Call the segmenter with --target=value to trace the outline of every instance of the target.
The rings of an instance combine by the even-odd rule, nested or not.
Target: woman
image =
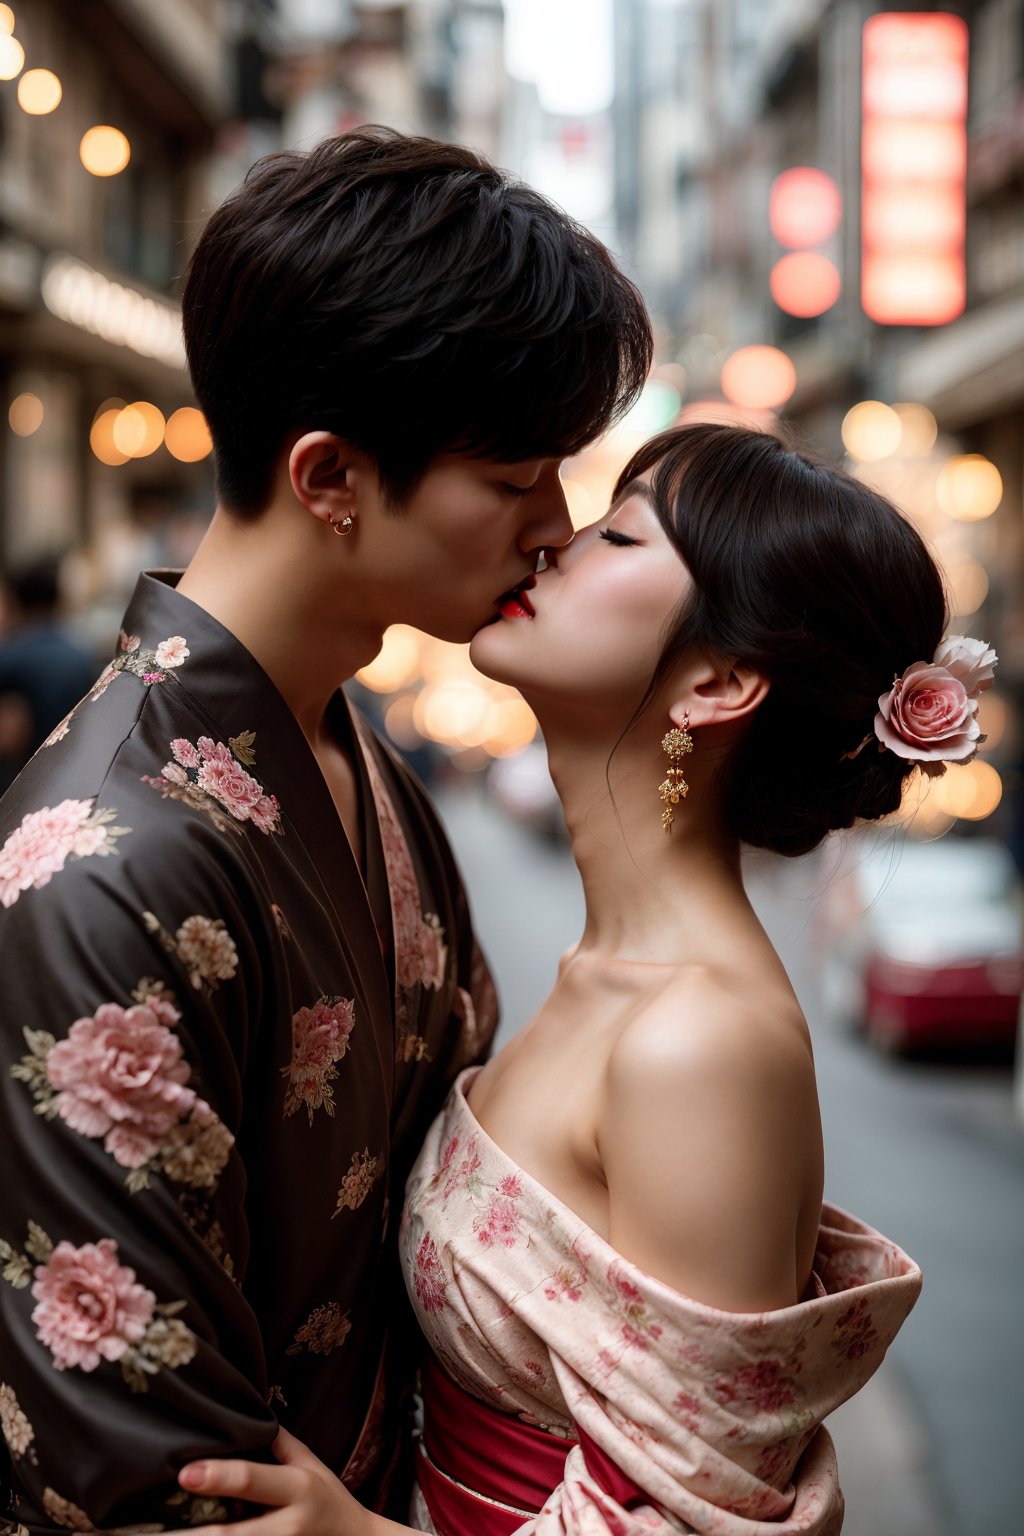
[[[472,658],[486,674],[519,687],[540,719],[586,895],[586,928],[536,1017],[486,1066],[464,1073],[431,1131],[408,1186],[402,1246],[410,1294],[431,1350],[423,1375],[424,1427],[411,1528],[366,1512],[301,1445],[282,1432],[279,1468],[205,1462],[181,1471],[190,1491],[243,1497],[273,1510],[233,1531],[376,1536],[417,1528],[450,1536],[632,1536],[636,1533],[836,1533],[843,1518],[833,1453],[822,1419],[871,1375],[918,1295],[920,1271],[893,1243],[822,1202],[823,1158],[810,1037],[791,985],[743,891],[739,856],[742,842],[792,856],[812,850],[829,831],[894,813],[915,766],[931,774],[977,750],[977,695],[991,683],[996,656],[977,641],[944,637],[941,576],[916,531],[877,493],[759,433],[715,424],[670,430],[643,447],[622,474],[609,515],[576,538],[473,639]]]

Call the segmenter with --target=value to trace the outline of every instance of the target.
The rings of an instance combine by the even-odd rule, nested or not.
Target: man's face
[[[534,571],[542,548],[564,546],[573,535],[558,471],[560,461],[551,458],[507,463],[450,453],[438,456],[407,500],[397,509],[387,505],[375,475],[364,473],[359,477],[358,526],[361,606],[385,627],[393,623],[406,623],[448,641],[465,642],[498,612],[501,599]]]

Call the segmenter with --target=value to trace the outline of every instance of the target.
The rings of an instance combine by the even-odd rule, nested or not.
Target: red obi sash
[[[425,1429],[416,1471],[420,1489],[439,1536],[511,1536],[523,1523],[537,1515],[552,1492],[563,1481],[565,1460],[574,1443],[487,1405],[455,1384],[431,1355],[421,1371]],[[590,1438],[580,1431],[580,1443],[591,1478],[626,1510],[651,1501]]]

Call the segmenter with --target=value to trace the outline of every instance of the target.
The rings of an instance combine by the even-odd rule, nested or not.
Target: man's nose
[[[574,533],[562,484],[557,472],[546,478],[543,490],[538,486],[537,495],[528,499],[518,542],[523,553],[533,555],[546,547],[559,548],[569,543]]]

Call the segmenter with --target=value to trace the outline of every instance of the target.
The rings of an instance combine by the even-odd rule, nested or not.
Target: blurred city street
[[[1020,1320],[1020,1277],[1024,1270],[1024,1128],[1013,1119],[1011,1071],[1008,1066],[893,1059],[870,1047],[820,1005],[816,980],[816,902],[823,888],[836,878],[836,853],[830,848],[817,857],[792,863],[760,858],[749,861],[751,895],[797,986],[814,1038],[825,1134],[827,1197],[894,1237],[921,1265],[926,1279],[921,1299],[878,1376],[831,1420],[848,1507],[843,1536],[1006,1536],[1020,1521],[1019,1432],[1024,1419],[1024,1334]],[[499,1043],[529,1018],[553,981],[558,956],[579,937],[583,907],[576,872],[565,843],[542,841],[472,790],[444,794],[439,803],[470,890],[477,929],[495,972],[503,1005]]]

